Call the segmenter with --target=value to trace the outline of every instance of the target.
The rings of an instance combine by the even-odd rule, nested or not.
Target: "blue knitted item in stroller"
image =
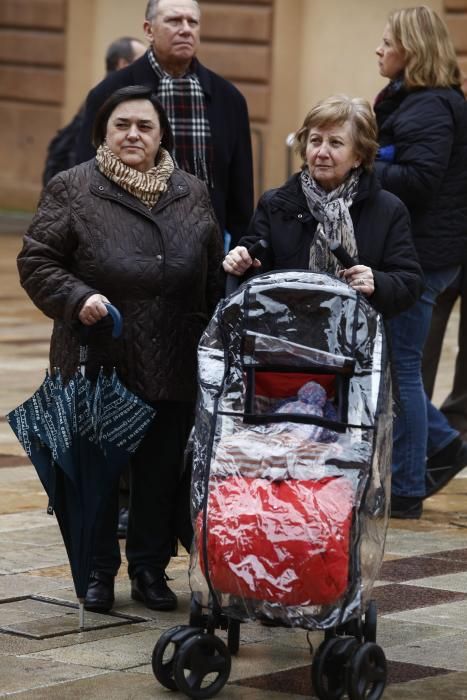
[[[156,645],[153,656],[153,671],[162,684],[194,698],[213,697],[228,680],[232,653],[238,652],[240,622],[258,619],[274,625],[325,631],[325,639],[313,656],[312,677],[315,692],[321,700],[348,696],[353,700],[379,700],[384,690],[387,675],[384,653],[376,643],[376,608],[370,594],[382,562],[389,510],[392,421],[391,379],[382,318],[362,296],[334,276],[301,271],[267,273],[253,278],[220,303],[199,344],[199,392],[193,442],[192,513],[195,536],[190,565],[192,597],[190,624],[166,631]],[[228,629],[227,646],[214,633],[217,628]]]

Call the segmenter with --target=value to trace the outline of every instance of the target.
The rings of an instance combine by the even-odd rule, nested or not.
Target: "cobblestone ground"
[[[86,614],[86,631],[78,632],[74,593],[65,551],[55,519],[46,514],[46,498],[35,472],[16,441],[4,418],[0,418],[0,696],[27,699],[101,698],[145,700],[170,697],[152,676],[151,652],[162,631],[188,620],[189,596],[186,555],[172,559],[169,573],[181,604],[175,613],[156,613],[131,600],[123,566],[117,582],[115,615]],[[428,500],[422,520],[416,522],[392,521],[388,533],[384,565],[374,593],[379,608],[378,639],[388,658],[389,682],[383,698],[387,700],[454,700],[467,697],[467,478],[466,469],[438,495]],[[18,285],[14,259],[19,247],[23,220],[11,218],[0,220],[0,417],[29,396],[42,379],[47,360],[50,322],[35,310]],[[305,631],[265,627],[253,622],[241,626],[241,648],[233,662],[229,681],[219,698],[283,700],[313,697],[310,675],[311,655]],[[455,348],[455,317],[445,347],[436,397],[440,399],[449,387]],[[315,649],[323,635],[314,632],[309,638]],[[171,698],[184,697],[179,693],[172,693]]]

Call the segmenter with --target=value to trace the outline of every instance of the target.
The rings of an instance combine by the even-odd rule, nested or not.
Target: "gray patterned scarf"
[[[174,163],[168,151],[161,147],[159,151],[160,155],[158,164],[146,172],[139,172],[122,162],[104,142],[99,147],[96,154],[96,160],[98,168],[102,174],[140,200],[150,209],[154,207],[160,196],[167,188],[167,183],[174,170]]]
[[[358,252],[353,225],[349,210],[357,193],[360,175],[362,171],[358,168],[352,171],[349,177],[337,188],[329,192],[325,191],[310,175],[306,169],[301,172],[301,186],[311,213],[318,222],[315,236],[310,248],[309,269],[316,272],[327,272],[335,275],[342,267],[329,248],[329,243],[336,241],[342,245],[353,258],[358,259]]]

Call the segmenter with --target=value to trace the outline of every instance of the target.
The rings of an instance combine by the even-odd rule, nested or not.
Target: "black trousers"
[[[126,545],[129,577],[133,578],[140,570],[165,570],[173,551],[174,542],[177,537],[189,552],[193,535],[190,514],[190,497],[191,471],[189,467],[184,468],[184,451],[194,419],[194,405],[190,402],[159,401],[152,404],[158,413],[137,451],[130,460],[130,491],[129,518]],[[119,487],[118,482],[109,496],[107,505],[98,522],[93,559],[93,569],[103,571],[115,575],[120,567],[121,559],[117,531],[119,503]]]

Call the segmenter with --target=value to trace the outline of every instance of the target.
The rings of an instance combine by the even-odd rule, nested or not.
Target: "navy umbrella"
[[[80,610],[80,627],[84,627],[84,602],[92,563],[93,547],[98,517],[130,456],[138,447],[155,415],[155,411],[125,387],[114,371],[109,377],[101,370],[96,380],[92,382],[85,376],[85,365],[87,358],[87,347],[83,344],[80,348],[80,367],[69,381],[63,383],[58,368],[52,373],[47,372],[43,383],[30,398],[7,415],[9,423],[34,466],[49,498],[48,513],[55,513],[67,552]],[[106,305],[114,323],[112,335],[117,338],[121,333],[121,316],[115,307]]]

